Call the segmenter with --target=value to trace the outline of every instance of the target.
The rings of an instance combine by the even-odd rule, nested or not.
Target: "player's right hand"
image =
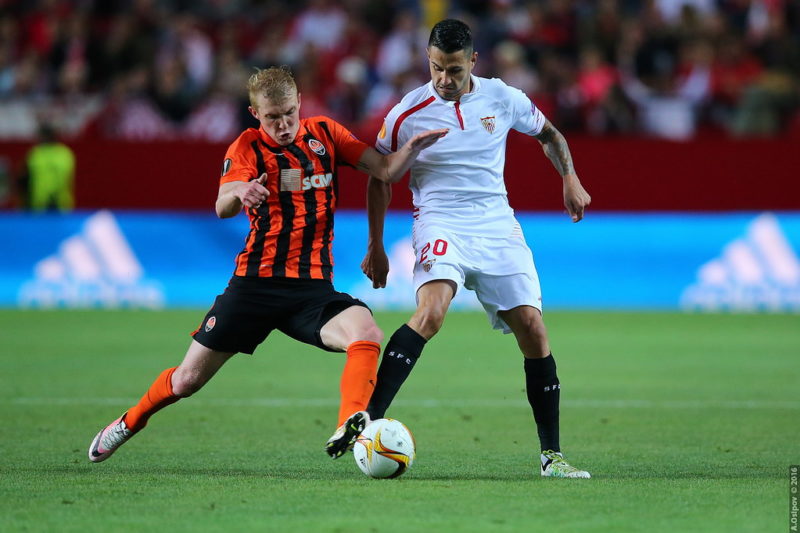
[[[256,179],[242,184],[238,189],[236,195],[244,206],[248,208],[259,208],[269,195],[269,191],[265,187],[268,174],[264,173]]]
[[[374,288],[385,288],[386,286],[389,269],[389,260],[383,248],[377,249],[368,246],[368,250],[361,264],[362,271],[372,282]]]

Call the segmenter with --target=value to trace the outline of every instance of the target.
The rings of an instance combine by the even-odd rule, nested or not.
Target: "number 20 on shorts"
[[[433,255],[437,256],[441,256],[445,254],[447,250],[448,245],[447,241],[440,239],[434,240],[433,247],[429,241],[424,245],[420,252],[420,257],[419,261],[421,265],[423,263],[427,260],[429,251],[433,253]]]

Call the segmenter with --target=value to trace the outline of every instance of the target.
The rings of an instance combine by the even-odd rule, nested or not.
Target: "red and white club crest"
[[[484,117],[480,118],[482,124],[488,133],[492,134],[495,129],[495,116]]]
[[[325,155],[326,150],[323,144],[319,141],[315,139],[309,139],[308,144],[311,150],[315,153],[319,155]]]
[[[211,331],[214,327],[216,322],[216,320],[215,316],[211,316],[206,322],[204,330],[207,332]]]

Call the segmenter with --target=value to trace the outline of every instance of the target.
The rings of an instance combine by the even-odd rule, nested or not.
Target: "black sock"
[[[413,368],[427,340],[404,323],[391,337],[385,348],[377,374],[377,382],[367,409],[372,419],[383,418],[386,411]]]
[[[559,434],[559,417],[560,383],[557,376],[555,360],[551,354],[543,358],[525,358],[524,365],[526,380],[527,397],[533,411],[542,450],[560,451]]]

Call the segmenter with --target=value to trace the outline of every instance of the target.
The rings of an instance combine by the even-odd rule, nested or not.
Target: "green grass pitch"
[[[744,532],[789,531],[789,465],[800,463],[800,323],[797,315],[716,315],[651,313],[549,312],[546,318],[562,384],[562,446],[569,461],[592,472],[592,480],[543,479],[538,474],[535,428],[525,399],[522,360],[513,338],[491,331],[483,314],[450,314],[440,335],[431,341],[389,415],[406,423],[415,435],[419,452],[415,466],[397,480],[370,480],[360,473],[350,455],[335,462],[325,456],[322,445],[334,429],[342,356],[303,346],[276,332],[251,356],[238,355],[199,393],[155,415],[148,427],[103,464],[89,464],[85,452],[95,433],[137,399],[160,371],[179,362],[203,311],[135,312],[66,311],[48,312],[0,310],[0,531],[72,531],[481,532]],[[376,317],[388,336],[408,315],[383,312]]]

